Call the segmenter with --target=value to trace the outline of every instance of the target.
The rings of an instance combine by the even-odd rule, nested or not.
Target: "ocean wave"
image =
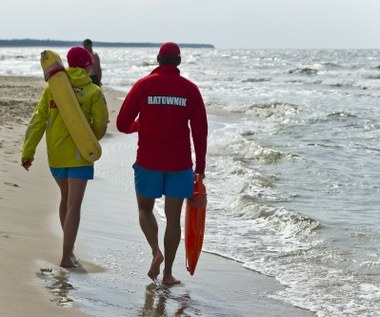
[[[336,112],[330,113],[327,115],[327,118],[336,118],[340,119],[345,118],[357,118],[357,116],[347,112],[338,112],[340,111]]]
[[[0,55],[0,61],[2,61],[7,60],[5,61],[14,60],[21,60],[26,59],[29,57],[22,55]]]
[[[365,78],[367,79],[380,80],[380,75],[378,75],[372,74],[374,75],[367,75]]]
[[[241,81],[243,82],[241,83],[252,83],[267,82],[272,80],[269,78],[249,78]]]
[[[292,159],[297,158],[297,155],[288,154],[264,146],[255,140],[251,138],[251,134],[248,132],[243,133],[243,136],[235,135],[229,135],[227,131],[224,136],[217,139],[213,138],[209,145],[209,154],[215,157],[219,157],[228,161],[238,162],[247,168],[258,162],[260,162],[265,165],[276,164],[283,159]],[[226,161],[223,165],[227,164]]]
[[[314,75],[318,74],[318,70],[313,68],[307,67],[300,67],[288,71],[289,74],[295,74],[310,75]]]
[[[275,102],[262,103],[258,103],[247,105],[242,105],[234,111],[236,112],[243,113],[251,115],[254,114],[259,117],[269,119],[282,120],[288,117],[302,112],[302,107],[297,105],[285,102],[281,102],[273,101]]]
[[[331,62],[324,62],[323,64],[322,62],[323,66],[325,66],[327,68],[332,68],[334,69],[343,67],[340,64]]]

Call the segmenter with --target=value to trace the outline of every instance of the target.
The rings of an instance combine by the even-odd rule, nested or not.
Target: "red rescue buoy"
[[[186,261],[187,270],[193,275],[202,249],[205,228],[205,224],[207,200],[206,188],[201,177],[198,174],[195,179],[193,196],[191,199],[187,199],[186,205],[185,222],[185,239]]]

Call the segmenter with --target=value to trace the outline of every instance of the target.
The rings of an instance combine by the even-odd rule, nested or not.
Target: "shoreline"
[[[110,198],[128,196],[121,201],[110,199],[112,208],[120,210],[123,203],[128,222],[122,224],[126,231],[123,241],[127,251],[139,246],[141,253],[136,260],[131,253],[128,261],[135,263],[133,271],[129,273],[124,286],[130,296],[124,300],[130,305],[132,316],[137,315],[141,307],[146,307],[149,288],[151,284],[145,273],[151,260],[148,247],[139,227],[134,195],[134,189],[130,184],[125,188],[121,188],[109,180],[99,179],[92,181],[85,195],[83,209],[90,208],[92,213],[83,216],[76,245],[76,254],[80,260],[83,276],[57,266],[61,252],[62,234],[60,230],[58,215],[59,191],[48,170],[44,140],[38,145],[35,162],[28,173],[20,165],[21,144],[28,120],[45,84],[42,79],[31,77],[0,76],[0,107],[1,111],[0,132],[0,150],[3,164],[0,173],[0,211],[2,220],[0,226],[0,264],[2,268],[0,279],[2,286],[0,290],[1,313],[8,317],[19,316],[38,317],[42,315],[55,316],[87,316],[91,314],[82,312],[83,308],[80,303],[57,302],[57,295],[48,290],[41,279],[41,275],[49,277],[51,268],[53,273],[60,272],[79,281],[93,278],[105,271],[111,274],[111,269],[95,262],[87,253],[86,244],[91,242],[82,239],[81,231],[86,231],[85,237],[96,243],[96,238],[86,223],[95,215],[102,212],[102,194]],[[173,269],[183,282],[183,286],[170,288],[170,295],[163,295],[167,311],[177,310],[179,296],[184,292],[189,295],[194,303],[188,303],[184,310],[198,311],[205,301],[221,311],[225,308],[238,316],[245,316],[248,311],[254,316],[313,316],[312,313],[269,298],[267,295],[283,288],[274,279],[244,268],[237,262],[212,254],[202,253],[195,275],[191,278],[185,270],[183,262],[184,253],[182,240]],[[105,87],[104,92],[108,103],[110,115],[109,135],[116,133],[115,120],[121,101],[125,94]],[[159,220],[160,234],[162,235],[164,224]],[[132,161],[135,153],[131,151],[131,157],[127,159]],[[152,296],[158,295],[153,291]]]

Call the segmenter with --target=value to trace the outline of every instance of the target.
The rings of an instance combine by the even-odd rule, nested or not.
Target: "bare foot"
[[[162,284],[167,285],[165,286],[169,286],[179,284],[181,283],[181,281],[176,279],[172,276],[167,276],[169,277],[164,276],[162,280]]]
[[[74,254],[73,252],[71,255],[71,259],[74,264],[78,264],[79,262],[75,255]]]
[[[60,266],[64,268],[68,268],[77,267],[77,264],[73,262],[74,261],[70,258],[68,259],[62,259],[60,265]]]
[[[151,266],[147,274],[149,278],[150,278],[154,281],[155,281],[160,273],[160,266],[161,264],[164,260],[164,258],[161,252],[162,251],[158,251],[156,255],[154,256],[152,261]]]

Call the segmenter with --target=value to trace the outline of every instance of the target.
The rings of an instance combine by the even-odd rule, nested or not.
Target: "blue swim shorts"
[[[145,169],[135,163],[133,165],[134,173],[135,187],[136,193],[142,196],[150,198],[159,198],[163,195],[167,197],[178,198],[191,198],[193,194],[194,180],[193,172],[191,168],[187,170],[171,172],[160,171]]]
[[[71,178],[84,179],[93,179],[94,175],[94,167],[92,166],[83,166],[81,167],[76,167],[60,168],[56,168],[50,167],[51,174],[52,174],[54,178],[59,179]]]

